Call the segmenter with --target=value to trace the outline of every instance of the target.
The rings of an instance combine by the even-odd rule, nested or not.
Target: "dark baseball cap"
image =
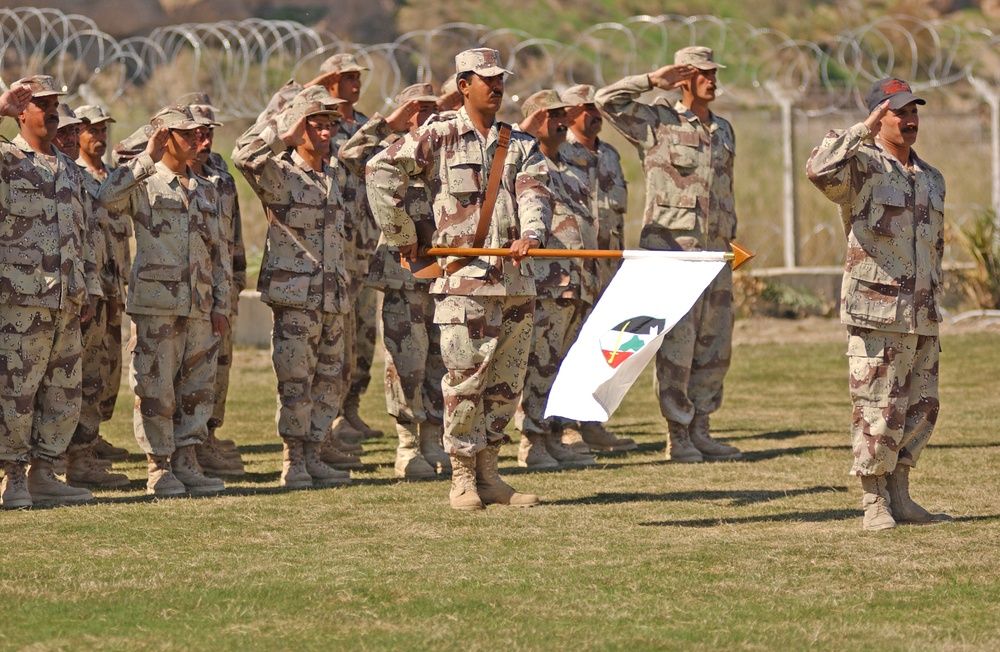
[[[926,104],[925,100],[913,94],[910,85],[898,78],[891,77],[875,81],[871,86],[865,96],[865,102],[869,111],[873,111],[885,101],[889,99],[889,109],[896,110],[912,102],[922,105]]]

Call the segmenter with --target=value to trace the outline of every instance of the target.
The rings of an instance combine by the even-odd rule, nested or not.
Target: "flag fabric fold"
[[[665,335],[689,310],[726,264],[722,253],[696,252],[688,259],[679,258],[677,252],[625,251],[622,265],[584,324],[577,339],[562,362],[550,392],[544,417],[558,416],[581,421],[607,421],[620,404],[629,389],[658,350]]]

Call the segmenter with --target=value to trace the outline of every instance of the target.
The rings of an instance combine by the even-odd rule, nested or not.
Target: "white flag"
[[[676,252],[625,251],[623,264],[585,322],[577,339],[562,362],[549,395],[544,417],[558,416],[581,421],[606,422],[617,408],[629,389],[658,350],[665,335],[690,309],[726,263],[722,253],[702,252],[687,254]]]

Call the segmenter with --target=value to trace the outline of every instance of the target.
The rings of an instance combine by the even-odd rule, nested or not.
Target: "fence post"
[[[991,178],[992,182],[991,189],[991,204],[994,218],[997,222],[998,231],[1000,231],[1000,93],[985,81],[970,75],[969,80],[976,91],[989,106],[991,118]]]
[[[785,267],[794,268],[798,266],[799,250],[799,241],[797,211],[797,181],[795,165],[795,134],[793,109],[796,99],[795,95],[788,91],[772,80],[767,80],[764,85],[766,89],[778,104],[781,110],[783,171],[783,254]]]

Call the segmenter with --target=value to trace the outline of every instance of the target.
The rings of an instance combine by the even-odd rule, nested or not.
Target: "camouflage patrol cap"
[[[458,91],[457,84],[457,74],[453,74],[447,78],[441,87],[440,93],[440,97],[444,97],[449,95]]]
[[[473,72],[482,77],[491,77],[502,74],[512,75],[512,72],[500,66],[500,55],[497,50],[490,48],[475,48],[460,52],[455,56],[456,70],[456,75],[465,72]]]
[[[202,126],[211,127],[224,126],[216,120],[215,113],[218,110],[213,106],[208,94],[204,92],[192,92],[183,95],[175,100],[174,104],[187,106],[196,122],[199,122]]]
[[[333,97],[325,87],[321,85],[314,85],[303,88],[295,95],[302,98],[300,101],[311,101],[318,102],[328,107],[336,108],[336,105],[346,103],[346,100]]]
[[[77,117],[81,119],[84,124],[92,125],[104,122],[114,123],[116,122],[110,115],[106,114],[100,106],[94,105],[82,105],[74,110]]]
[[[869,111],[873,111],[884,101],[889,100],[889,109],[896,110],[912,102],[922,105],[926,104],[925,100],[913,94],[910,85],[898,78],[891,77],[878,80],[872,84],[865,96],[865,102]]]
[[[595,87],[585,84],[580,84],[567,88],[560,93],[560,99],[564,102],[573,105],[595,104]]]
[[[291,125],[302,118],[317,115],[325,115],[329,116],[331,120],[338,120],[343,116],[335,107],[333,103],[328,104],[316,98],[318,92],[310,90],[318,87],[308,87],[298,94],[289,105],[286,111],[287,119]]]
[[[209,96],[206,92],[199,92],[186,93],[175,100],[174,104],[187,105],[204,105],[213,106]]]
[[[320,73],[324,75],[334,73],[358,72],[367,71],[370,69],[360,65],[352,54],[346,53],[337,53],[328,58],[321,64]]]
[[[154,132],[154,128],[150,125],[143,125],[132,134],[115,145],[112,151],[112,163],[116,166],[134,158],[144,151],[150,138]]]
[[[712,49],[704,46],[689,46],[676,51],[674,58],[674,65],[690,65],[700,70],[706,71],[726,67],[714,61],[714,54]]]
[[[436,103],[438,98],[433,92],[433,88],[431,84],[425,83],[419,83],[408,86],[404,89],[393,99],[397,106],[401,106],[407,102],[415,100],[419,102],[431,102]]]
[[[522,106],[522,113],[526,117],[539,110],[551,110],[570,107],[571,105],[566,103],[561,100],[558,93],[555,90],[547,89],[535,93],[526,98]]]
[[[11,85],[11,89],[22,87],[27,87],[32,93],[33,97],[58,96],[66,95],[66,92],[57,90],[55,86],[55,81],[53,77],[45,75],[34,75],[19,79]]]
[[[163,108],[152,117],[150,124],[154,129],[165,128],[172,130],[188,130],[197,128],[204,125],[194,119],[189,108],[183,105],[173,104]]]
[[[59,118],[58,129],[62,129],[69,126],[82,124],[82,122],[70,107],[64,103],[60,103],[58,106],[57,111]]]

